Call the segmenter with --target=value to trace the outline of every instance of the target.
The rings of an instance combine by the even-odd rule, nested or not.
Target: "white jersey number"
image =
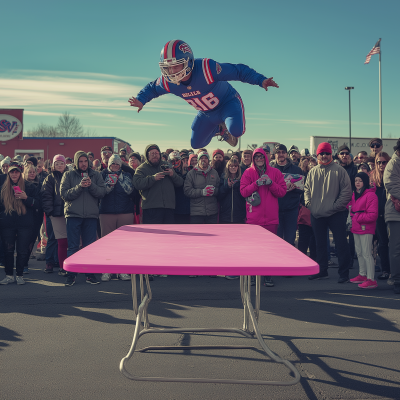
[[[214,109],[219,103],[219,99],[211,92],[201,98],[185,99],[187,102],[197,110],[202,111],[206,111]]]

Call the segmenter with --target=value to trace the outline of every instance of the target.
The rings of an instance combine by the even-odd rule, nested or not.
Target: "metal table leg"
[[[138,307],[137,300],[136,275],[132,275],[132,285],[133,307],[136,318],[136,325],[131,347],[128,353],[120,362],[120,370],[123,375],[129,379],[140,381],[175,382],[208,383],[248,384],[250,385],[278,385],[287,386],[297,384],[300,380],[300,374],[293,364],[286,360],[281,359],[279,356],[269,349],[262,336],[259,330],[258,323],[260,304],[260,294],[261,276],[256,276],[255,295],[255,310],[251,301],[251,276],[240,276],[240,286],[241,296],[244,308],[244,320],[243,329],[233,328],[216,328],[212,329],[202,328],[192,328],[182,329],[178,328],[164,329],[150,329],[147,310],[150,301],[152,297],[148,275],[139,275],[141,296],[141,302]],[[137,350],[136,349],[137,344],[140,337],[146,334],[155,333],[190,333],[194,332],[233,332],[249,338],[254,338],[253,333],[254,333],[260,345],[266,354],[274,361],[283,364],[294,374],[294,378],[289,381],[240,380],[230,379],[177,378],[157,377],[142,377],[131,375],[126,368],[126,364],[135,352],[144,352],[154,350],[216,349],[254,349],[255,346],[152,346]],[[146,294],[144,290],[143,276],[146,282]],[[252,330],[249,327],[251,320]]]

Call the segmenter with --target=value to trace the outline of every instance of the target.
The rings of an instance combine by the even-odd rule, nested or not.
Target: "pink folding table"
[[[300,374],[291,362],[282,359],[269,349],[261,335],[258,325],[260,302],[260,288],[261,276],[287,276],[310,275],[318,272],[319,268],[316,263],[280,238],[259,226],[250,225],[131,225],[122,227],[71,256],[64,263],[64,270],[82,273],[102,273],[131,274],[133,305],[136,318],[136,324],[132,344],[128,354],[120,361],[120,372],[131,380],[175,382],[221,383],[263,385],[292,385],[299,382]],[[126,364],[136,351],[144,352],[154,350],[219,349],[254,348],[252,346],[153,346],[135,350],[139,339],[143,334],[157,333],[191,333],[193,332],[233,332],[249,338],[257,338],[262,349],[273,360],[286,366],[294,375],[294,379],[287,381],[275,381],[187,378],[147,377],[134,376],[126,370]],[[148,275],[163,275],[240,275],[240,288],[244,311],[243,328],[194,328],[150,329],[147,308],[152,297]],[[254,309],[251,300],[251,276],[256,276]],[[139,275],[139,281],[141,302],[138,306],[137,296],[136,275]],[[179,258],[177,254],[177,243],[179,243]]]

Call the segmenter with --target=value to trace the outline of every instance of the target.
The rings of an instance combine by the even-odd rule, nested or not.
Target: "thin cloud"
[[[47,112],[35,111],[24,110],[24,114],[26,115],[41,116],[60,116],[60,113]]]

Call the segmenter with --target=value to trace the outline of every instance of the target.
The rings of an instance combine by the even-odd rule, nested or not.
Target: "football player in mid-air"
[[[181,40],[170,40],[162,49],[159,64],[162,74],[159,78],[145,86],[136,97],[129,99],[131,106],[137,107],[139,113],[145,104],[155,98],[168,93],[172,93],[184,99],[199,112],[192,124],[191,147],[195,149],[207,146],[214,136],[220,136],[220,140],[225,140],[233,147],[237,145],[238,139],[245,131],[245,116],[243,103],[239,94],[227,81],[239,81],[260,86],[266,90],[270,87],[279,87],[272,78],[267,78],[244,64],[219,63],[209,58],[194,59],[193,53],[188,44]]]

